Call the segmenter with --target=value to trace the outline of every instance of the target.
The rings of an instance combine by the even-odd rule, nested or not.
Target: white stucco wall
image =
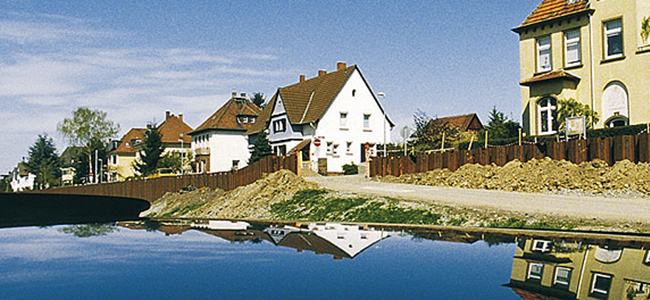
[[[36,176],[34,174],[28,173],[28,175],[26,176],[22,176],[15,174],[14,175],[10,183],[12,190],[15,192],[33,189]]]
[[[390,142],[390,126],[375,99],[373,93],[365,83],[359,72],[355,70],[338,95],[319,122],[315,134],[321,141],[321,147],[312,147],[312,162],[316,163],[318,157],[328,159],[328,172],[342,172],[342,166],[351,162],[358,165],[361,161],[361,146],[367,142],[372,145],[384,143],[384,125],[385,129],[386,144]],[[328,143],[338,144],[338,153],[334,154],[327,151]],[[340,123],[342,113],[347,113],[347,125],[342,127]],[[364,115],[370,115],[368,128],[364,128]],[[350,151],[346,151],[348,141],[351,142]]]
[[[207,140],[200,142],[192,142],[192,150],[196,153],[197,150],[203,148],[209,148],[210,158],[210,164],[209,168],[212,173],[217,172],[228,171],[232,169],[233,165],[233,160],[239,160],[238,168],[242,168],[246,166],[250,153],[248,147],[248,141],[244,131],[230,131],[220,130],[218,131],[212,131],[200,134],[207,136]]]

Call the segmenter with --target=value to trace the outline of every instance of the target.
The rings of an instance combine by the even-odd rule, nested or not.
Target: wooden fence
[[[399,176],[403,174],[419,173],[444,168],[454,171],[463,165],[477,163],[483,165],[495,164],[501,167],[508,162],[516,159],[520,161],[525,162],[534,158],[538,159],[548,157],[557,160],[566,160],[577,164],[582,162],[600,159],[611,165],[618,161],[626,159],[635,162],[650,162],[650,136],[647,132],[636,135],[628,135],[609,137],[592,138],[585,140],[574,140],[533,144],[507,146],[467,150],[456,150],[440,153],[435,153],[401,157],[373,157],[370,162],[370,177],[388,175]]]
[[[219,188],[225,190],[232,190],[237,187],[249,184],[261,178],[264,173],[272,173],[282,169],[289,170],[297,174],[298,170],[298,165],[297,156],[288,156],[284,157],[268,156],[253,164],[235,171],[177,176],[109,183],[94,184],[78,186],[55,188],[47,190],[33,191],[42,193],[86,195],[114,196],[143,199],[151,202],[161,197],[168,192],[175,192],[180,190],[185,187],[192,186],[198,188],[205,187],[214,188]]]

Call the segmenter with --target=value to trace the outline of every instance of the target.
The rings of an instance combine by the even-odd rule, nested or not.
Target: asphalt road
[[[650,200],[642,198],[625,198],[558,195],[481,190],[437,187],[418,185],[376,182],[368,180],[358,175],[353,176],[332,176],[328,177],[318,176],[304,177],[309,181],[315,182],[327,189],[355,193],[361,195],[377,196],[457,207],[486,208],[484,209],[510,211],[522,213],[552,215],[560,217],[579,218],[603,220],[622,222],[639,222],[650,224]]]

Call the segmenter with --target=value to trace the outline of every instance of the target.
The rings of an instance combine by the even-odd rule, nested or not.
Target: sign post
[[[400,132],[403,139],[404,149],[404,156],[408,155],[407,154],[407,145],[408,141],[407,141],[410,136],[410,129],[408,126],[404,126],[401,130],[401,132]]]

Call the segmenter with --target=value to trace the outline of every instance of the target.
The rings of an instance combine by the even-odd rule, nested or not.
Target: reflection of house
[[[33,189],[36,177],[36,175],[32,174],[27,171],[27,167],[25,163],[21,162],[17,166],[10,174],[11,178],[10,184],[13,191],[15,192],[20,191],[29,190]]]
[[[383,108],[357,66],[347,67],[345,63],[338,63],[336,71],[329,73],[320,70],[318,76],[307,80],[301,75],[299,83],[278,89],[260,115],[260,121],[254,124],[248,132],[251,145],[259,133],[266,130],[269,134],[268,138],[275,153],[279,155],[289,154],[294,151],[300,151],[304,160],[311,162],[312,168],[320,164],[323,172],[342,172],[342,165],[352,163],[358,164],[365,161],[365,143],[371,144],[371,151],[375,151],[377,143],[383,143],[385,130],[386,141],[390,143],[390,130],[393,124],[384,114]],[[312,144],[317,138],[321,142],[320,147]]]
[[[197,128],[188,134],[192,136],[192,149],[195,155],[196,164],[195,168],[197,172],[201,173],[206,172],[217,172],[240,168],[246,166],[249,156],[248,141],[245,132],[255,124],[261,110],[247,98],[243,92],[239,97],[234,91],[231,98],[221,107]]]
[[[192,228],[199,229],[223,230],[246,230],[250,225],[249,223],[241,221],[217,220],[197,220],[192,223]]]
[[[521,25],[513,30],[519,34],[522,96],[522,124],[525,131],[534,135],[552,134],[557,132],[558,120],[556,120],[557,100],[573,98],[595,110],[600,118],[595,127],[606,127],[649,122],[650,99],[650,41],[643,39],[640,33],[643,18],[650,17],[650,1],[644,0],[597,1],[575,0],[544,0]]]
[[[511,280],[508,286],[525,299],[646,299],[650,294],[650,263],[647,250],[620,247],[616,248],[561,241],[539,240],[521,240],[517,247],[512,269]]]

